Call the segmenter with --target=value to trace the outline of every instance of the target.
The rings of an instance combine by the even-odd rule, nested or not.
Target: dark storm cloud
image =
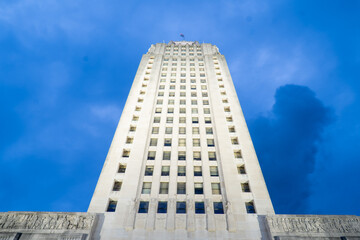
[[[323,104],[308,87],[296,85],[286,85],[277,89],[275,96],[275,103],[269,116],[263,116],[250,121],[249,127],[270,194],[277,213],[303,213],[306,209],[307,198],[311,193],[309,181],[309,176],[314,170],[318,148],[318,144],[322,141],[321,136],[324,128],[333,121],[332,111]]]

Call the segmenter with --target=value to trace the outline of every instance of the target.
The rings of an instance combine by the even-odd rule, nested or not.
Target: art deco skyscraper
[[[97,229],[97,234],[102,239],[152,238],[179,239],[210,239],[214,238],[253,239],[267,239],[266,231],[263,227],[262,216],[275,214],[231,77],[225,58],[213,44],[181,41],[180,42],[160,43],[153,45],[142,58],[102,171],[88,211],[104,214]]]

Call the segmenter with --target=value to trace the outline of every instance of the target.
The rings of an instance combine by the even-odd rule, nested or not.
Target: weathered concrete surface
[[[97,215],[92,213],[65,212],[8,212],[4,213],[0,213],[0,240],[38,240],[42,239],[51,240],[56,239],[87,240],[92,239],[92,234],[97,222]]]
[[[360,217],[351,215],[270,215],[266,217],[266,225],[271,239],[284,240],[306,240],[310,239],[329,240],[339,240],[360,239]]]

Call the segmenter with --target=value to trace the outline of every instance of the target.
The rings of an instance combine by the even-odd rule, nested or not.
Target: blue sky
[[[360,125],[359,121],[360,113],[360,1],[281,1],[242,0],[232,1],[125,1],[66,0],[58,1],[16,0],[0,1],[0,211],[86,211],[119,118],[141,57],[153,43],[180,39],[179,34],[184,33],[186,39],[215,43],[226,57],[264,174],[276,213],[333,214],[360,214]]]

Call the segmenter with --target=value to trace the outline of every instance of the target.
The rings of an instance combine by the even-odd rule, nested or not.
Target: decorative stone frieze
[[[272,239],[290,239],[294,237],[301,237],[305,239],[317,237],[319,239],[332,237],[336,238],[347,237],[360,237],[360,217],[356,216],[342,215],[344,216],[324,215],[271,215],[266,217],[267,227]]]
[[[61,213],[53,212],[7,212],[5,213],[0,213],[0,239],[21,239],[21,236],[26,235],[26,239],[80,239],[82,240],[89,239],[96,224],[96,214],[90,213],[67,213],[59,212]]]

